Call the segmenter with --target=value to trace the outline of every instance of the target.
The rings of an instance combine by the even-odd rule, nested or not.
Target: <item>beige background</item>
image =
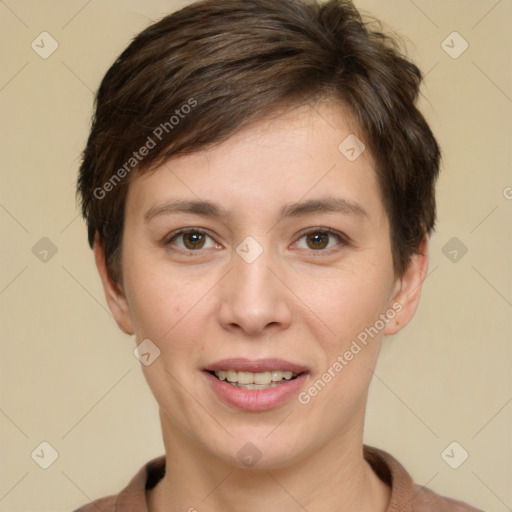
[[[156,408],[133,353],[134,340],[121,333],[109,314],[86,240],[86,231],[75,204],[74,189],[79,156],[87,136],[94,92],[109,66],[137,31],[188,1],[139,0],[45,1],[0,0],[0,140],[2,253],[0,268],[0,304],[2,332],[0,409],[0,511],[68,511],[90,499],[119,491],[142,464],[163,452]],[[512,227],[511,119],[512,107],[512,3],[508,0],[359,0],[358,6],[376,15],[409,39],[410,54],[427,73],[422,106],[444,150],[444,165],[438,187],[439,225],[431,246],[430,274],[424,285],[423,300],[414,322],[385,346],[372,384],[365,441],[394,453],[419,483],[472,503],[488,511],[503,512],[512,508],[512,277],[511,273]],[[45,471],[30,456],[43,440],[53,445],[60,457]],[[42,31],[48,31],[60,46],[48,59],[42,59],[30,46]],[[468,50],[455,60],[442,49],[441,42],[455,30],[470,44]],[[470,454],[458,469],[451,469],[439,454],[454,440]],[[42,263],[31,250],[42,237],[48,237],[59,251]],[[455,236],[469,249],[455,264],[441,250]]]

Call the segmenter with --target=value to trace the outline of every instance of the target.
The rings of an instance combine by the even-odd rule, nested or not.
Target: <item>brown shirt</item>
[[[441,496],[426,488],[414,484],[410,476],[397,460],[384,451],[372,447],[364,446],[364,453],[365,458],[380,478],[391,487],[391,496],[389,505],[386,512],[484,512],[463,502]],[[129,483],[119,494],[105,497],[83,506],[73,512],[148,512],[146,497],[146,490],[154,487],[163,476],[165,472],[165,456],[161,456],[152,460],[142,467]]]

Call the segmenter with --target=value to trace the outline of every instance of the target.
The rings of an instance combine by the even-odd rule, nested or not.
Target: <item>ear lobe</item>
[[[386,327],[384,333],[386,336],[395,334],[408,324],[413,317],[419,304],[423,282],[427,274],[428,266],[428,238],[426,234],[418,248],[418,253],[412,255],[409,265],[403,276],[397,279],[394,291],[392,304],[396,304],[394,308],[397,313],[393,321],[389,322]]]
[[[104,247],[102,242],[97,234],[95,238],[93,249],[97,268],[101,279],[107,303],[120,329],[127,334],[132,335],[134,331],[129,312],[128,304],[125,297],[124,293],[118,283],[112,280],[108,272],[105,258]]]

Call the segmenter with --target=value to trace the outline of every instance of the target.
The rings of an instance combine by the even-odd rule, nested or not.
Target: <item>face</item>
[[[160,408],[165,443],[186,446],[202,457],[211,457],[237,467],[247,463],[246,455],[259,458],[259,467],[282,467],[337,444],[361,442],[367,391],[383,336],[395,333],[413,317],[426,268],[426,257],[414,256],[410,268],[402,278],[394,277],[389,224],[368,150],[352,162],[337,148],[353,131],[346,111],[339,104],[327,103],[314,107],[299,107],[253,125],[209,150],[173,159],[153,172],[137,176],[130,186],[126,204],[122,257],[122,293],[107,278],[99,244],[96,248],[97,262],[111,309],[124,332],[135,333],[137,343],[151,339],[145,351],[159,356],[142,369]]]

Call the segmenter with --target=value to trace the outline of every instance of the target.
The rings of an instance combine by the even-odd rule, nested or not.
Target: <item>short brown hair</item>
[[[120,279],[120,258],[127,188],[134,175],[151,169],[173,156],[196,151],[227,139],[237,131],[283,105],[294,105],[326,98],[341,101],[351,109],[363,138],[373,157],[384,205],[390,221],[394,274],[401,276],[424,236],[433,230],[436,217],[435,184],[439,170],[440,151],[432,132],[416,106],[422,75],[418,68],[403,55],[394,39],[383,34],[379,24],[373,30],[349,0],[310,1],[303,0],[204,0],[192,4],[152,25],[139,34],[119,57],[103,78],[95,100],[95,114],[80,168],[77,190],[88,227],[88,239],[92,248],[97,233],[104,246],[109,273],[116,282]]]

